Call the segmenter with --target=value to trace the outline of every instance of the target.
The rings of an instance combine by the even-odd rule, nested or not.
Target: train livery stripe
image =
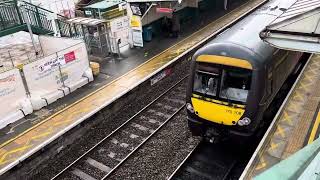
[[[191,97],[192,104],[196,113],[200,118],[220,124],[229,125],[236,125],[244,113],[244,109],[240,108],[237,108],[230,106],[218,104],[195,98]]]
[[[196,94],[192,94],[192,97],[205,100],[206,101],[213,102],[211,103],[216,103],[222,105],[227,105],[230,103],[222,101],[209,98],[201,96]],[[232,104],[232,105],[233,107],[238,108],[243,108],[244,110],[245,106],[246,105]]]
[[[319,107],[320,107],[319,105],[317,109],[318,110],[315,117],[316,118],[313,126],[312,129],[311,133],[309,137],[308,144],[310,144],[317,138],[316,135],[319,127],[320,121],[320,111]]]
[[[230,66],[238,67],[252,70],[253,68],[251,64],[246,60],[245,60],[234,58],[222,56],[210,55],[199,55],[196,60],[197,62],[201,62],[212,63],[225,65]]]

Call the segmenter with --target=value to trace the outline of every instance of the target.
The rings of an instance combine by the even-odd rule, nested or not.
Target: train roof
[[[272,54],[275,50],[275,49],[260,39],[259,34],[265,27],[273,21],[292,5],[296,0],[270,0],[270,1],[240,21],[230,28],[218,35],[215,39],[211,41],[197,52],[196,54],[212,54],[228,56],[243,59],[247,59],[252,63],[254,67],[264,63]],[[235,52],[239,50],[243,52]]]

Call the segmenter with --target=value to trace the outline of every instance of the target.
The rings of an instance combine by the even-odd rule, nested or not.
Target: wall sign
[[[171,74],[172,74],[172,70],[171,68],[169,69],[163,70],[162,72],[154,76],[151,80],[151,86],[155,84]]]
[[[156,8],[156,12],[159,13],[172,13],[173,11],[173,9],[169,8]]]

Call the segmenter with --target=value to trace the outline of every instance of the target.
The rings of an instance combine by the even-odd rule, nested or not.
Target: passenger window
[[[272,79],[272,71],[270,71],[269,73],[268,71],[268,75],[267,80],[268,78],[267,83],[267,94],[269,97],[272,93],[272,88],[273,84]]]

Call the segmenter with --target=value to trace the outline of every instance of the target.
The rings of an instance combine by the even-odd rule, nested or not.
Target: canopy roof
[[[279,9],[285,12],[281,15],[261,32],[260,37],[265,41],[273,46],[283,49],[295,50],[300,51],[318,53],[320,52],[320,0],[298,0],[288,9]]]

